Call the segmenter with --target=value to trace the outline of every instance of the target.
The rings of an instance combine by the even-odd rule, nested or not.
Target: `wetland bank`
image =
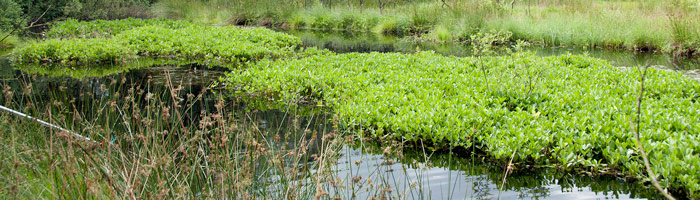
[[[44,198],[159,198],[314,199],[478,199],[643,198],[656,199],[665,198],[652,187],[634,134],[638,133],[659,184],[677,198],[698,198],[700,161],[698,140],[700,113],[700,83],[692,78],[694,61],[684,62],[680,71],[643,67],[644,60],[604,58],[609,53],[571,54],[569,50],[542,55],[539,49],[510,45],[493,46],[499,38],[489,34],[473,40],[484,42],[445,53],[443,44],[385,41],[377,47],[370,43],[334,42],[335,46],[321,45],[329,34],[312,32],[278,32],[262,28],[204,25],[168,19],[130,19],[93,21],[68,20],[55,23],[45,33],[45,38],[20,46],[2,57],[2,105],[71,131],[55,130],[6,112],[0,113],[3,143],[0,195],[7,197]],[[95,143],[70,136],[72,132],[91,138]]]

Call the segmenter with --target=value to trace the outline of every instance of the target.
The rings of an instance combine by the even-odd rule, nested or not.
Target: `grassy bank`
[[[571,46],[622,49],[641,51],[655,51],[673,54],[679,56],[697,56],[700,45],[700,20],[700,14],[692,1],[679,0],[675,1],[634,1],[630,2],[589,0],[559,1],[541,0],[536,2],[522,1],[504,2],[500,4],[477,1],[447,1],[446,5],[439,1],[414,1],[410,2],[396,1],[380,6],[374,1],[361,3],[359,1],[312,3],[305,1],[290,1],[283,6],[275,1],[257,1],[234,3],[211,1],[162,1],[154,6],[156,16],[167,17],[205,23],[272,26],[286,28],[363,31],[412,37],[421,40],[470,42],[471,35],[480,32],[512,32],[511,41],[522,40],[549,46]]]
[[[245,94],[272,95],[285,101],[313,101],[331,106],[345,128],[356,129],[363,135],[378,138],[388,138],[409,142],[427,142],[439,148],[454,146],[477,150],[492,158],[506,162],[513,154],[515,163],[551,166],[566,169],[581,169],[595,173],[605,171],[623,174],[643,179],[646,174],[636,147],[630,124],[635,119],[640,71],[634,68],[625,70],[614,68],[606,62],[585,56],[568,55],[551,57],[538,57],[527,54],[517,54],[507,57],[462,58],[444,57],[427,51],[415,54],[384,53],[324,55],[295,60],[291,59],[261,62],[247,69],[231,73],[227,79],[228,87]],[[690,197],[697,198],[700,187],[697,182],[700,144],[697,140],[700,105],[697,101],[700,90],[700,84],[680,74],[650,69],[640,118],[644,148],[649,150],[652,165],[661,178],[663,185],[683,191]]]
[[[95,63],[125,62],[141,56],[150,57],[168,57],[194,59],[201,59],[213,62],[244,62],[291,55],[301,42],[298,38],[285,34],[262,28],[239,28],[230,26],[220,27],[205,26],[175,21],[154,19],[148,20],[126,19],[128,20],[82,22],[68,21],[57,24],[48,34],[52,38],[29,44],[22,48],[16,49],[13,53],[14,61],[18,63],[56,63],[66,65],[77,65]]]

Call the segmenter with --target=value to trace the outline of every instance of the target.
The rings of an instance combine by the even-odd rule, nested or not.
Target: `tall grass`
[[[641,51],[656,51],[693,56],[697,50],[697,24],[698,12],[691,1],[680,0],[667,2],[655,0],[629,2],[586,0],[571,0],[563,1],[545,0],[541,1],[503,1],[499,4],[480,1],[448,1],[444,4],[440,1],[396,1],[386,2],[381,9],[374,1],[346,1],[341,2],[319,1],[289,1],[282,3],[275,1],[243,1],[237,4],[212,1],[205,3],[201,1],[170,2],[165,0],[156,6],[157,10],[169,10],[175,14],[159,16],[191,19],[191,21],[201,21],[192,9],[204,7],[206,11],[201,13],[226,13],[228,20],[216,20],[222,23],[267,26],[286,28],[304,28],[328,30],[372,31],[385,34],[418,36],[420,40],[443,41],[467,41],[474,33],[493,30],[514,32],[512,40],[523,40],[550,46],[572,46],[623,49]]]
[[[132,78],[123,75],[93,79],[96,84],[73,87],[63,78],[54,79],[23,74],[18,81],[2,82],[2,104],[46,121],[77,132],[102,143],[92,143],[79,140],[66,133],[50,129],[4,112],[0,113],[1,142],[0,147],[0,198],[61,198],[66,199],[115,198],[271,198],[296,197],[302,199],[313,198],[318,180],[327,176],[321,163],[332,162],[339,143],[334,138],[343,138],[321,124],[322,120],[308,120],[317,116],[288,109],[283,120],[294,121],[293,125],[282,126],[283,122],[261,119],[253,112],[236,111],[237,102],[215,96],[206,86],[185,88],[166,77],[163,83],[148,79]]]

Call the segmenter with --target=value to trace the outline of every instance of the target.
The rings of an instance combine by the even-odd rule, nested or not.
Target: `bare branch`
[[[638,148],[641,153],[648,175],[654,187],[660,192],[668,199],[675,200],[675,198],[668,193],[657,181],[656,176],[651,167],[645,150],[640,138],[640,129],[641,110],[641,106],[643,98],[645,88],[644,87],[644,83],[648,69],[651,65],[648,61],[645,66],[640,79],[641,85],[641,89],[640,94],[637,101],[637,109],[636,130],[634,133]]]

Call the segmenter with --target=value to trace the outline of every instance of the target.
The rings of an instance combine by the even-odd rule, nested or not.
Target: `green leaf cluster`
[[[640,91],[640,70],[615,68],[605,61],[582,55],[569,55],[542,57],[520,53],[504,57],[459,58],[441,56],[431,52],[420,52],[415,54],[383,53],[357,53],[313,56],[301,59],[286,59],[259,62],[249,68],[230,73],[225,80],[230,88],[242,94],[254,93],[274,96],[284,102],[312,99],[332,107],[343,128],[354,129],[366,136],[382,138],[387,137],[405,141],[423,141],[439,147],[455,146],[479,150],[493,159],[507,161],[515,151],[514,162],[561,167],[570,170],[618,172],[640,178],[645,177],[645,171],[632,132],[632,122],[636,117],[637,98]],[[684,190],[692,197],[700,197],[700,143],[697,136],[700,131],[700,83],[676,73],[649,69],[641,112],[641,135],[653,166],[665,186]]]

